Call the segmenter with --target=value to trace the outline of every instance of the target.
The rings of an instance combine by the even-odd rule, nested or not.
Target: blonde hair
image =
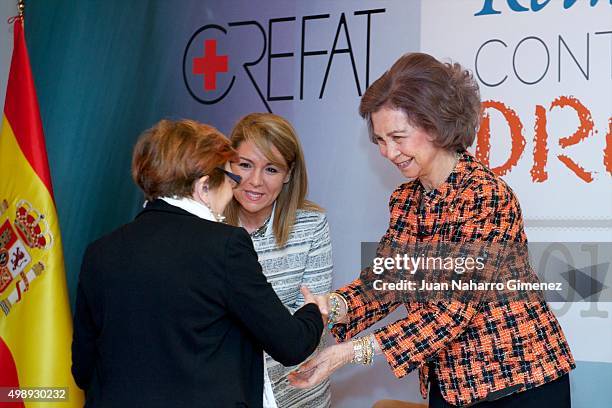
[[[294,129],[288,121],[277,115],[269,113],[252,113],[240,119],[233,129],[230,136],[232,146],[235,150],[244,142],[252,142],[269,161],[290,172],[290,177],[288,182],[284,184],[276,200],[276,208],[272,225],[277,244],[280,248],[285,245],[292,230],[298,209],[318,211],[323,211],[321,207],[310,201],[306,200],[308,186],[307,175],[303,152],[298,138]],[[238,212],[240,204],[234,198],[226,208],[225,213],[229,224],[238,225]],[[286,163],[279,163],[278,158],[272,152],[273,147],[277,148]]]

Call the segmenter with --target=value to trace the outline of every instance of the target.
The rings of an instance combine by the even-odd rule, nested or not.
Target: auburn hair
[[[134,148],[132,162],[132,178],[144,193],[146,199],[150,200],[161,197],[190,197],[193,193],[194,185],[197,180],[205,175],[209,176],[209,188],[214,189],[220,186],[224,180],[224,173],[217,168],[224,166],[226,162],[237,160],[237,154],[228,139],[214,127],[191,120],[184,119],[175,121],[167,120],[162,120],[141,134]]]
[[[384,107],[401,110],[406,114],[411,125],[421,128],[433,137],[433,142],[436,146],[452,151],[464,150],[473,144],[480,119],[480,97],[479,88],[472,74],[457,63],[442,63],[430,55],[422,53],[408,53],[399,58],[389,70],[368,87],[361,100],[359,108],[360,115],[367,120],[371,141],[376,144],[376,139],[373,134],[371,115]]]

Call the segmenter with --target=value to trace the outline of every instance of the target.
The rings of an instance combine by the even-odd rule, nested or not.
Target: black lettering
[[[367,15],[367,24],[366,47],[366,75],[365,90],[370,86],[369,80],[369,76],[370,70],[369,71],[370,63],[370,47],[371,41],[370,43],[371,33],[371,15],[379,13],[385,13],[387,9],[374,9],[370,10],[365,10],[355,11],[353,15]]]
[[[288,17],[284,18],[277,18],[269,20],[268,42],[268,59],[267,82],[267,101],[293,100],[293,96],[271,96],[271,85],[272,77],[271,73],[272,69],[272,59],[289,58],[294,56],[294,53],[290,52],[286,53],[273,53],[272,50],[273,26],[274,23],[287,22],[291,22],[297,19],[294,17]]]
[[[480,82],[487,86],[491,87],[495,87],[500,85],[506,80],[508,76],[506,75],[499,81],[495,83],[489,83],[484,80],[481,75],[478,66],[479,56],[482,49],[487,45],[491,43],[499,43],[503,45],[503,46],[507,48],[507,46],[502,40],[498,39],[491,39],[482,44],[479,48],[476,54],[475,59],[475,71],[478,78]]]
[[[300,100],[304,99],[303,98],[304,78],[304,59],[306,56],[325,55],[327,54],[327,50],[305,51],[306,22],[306,21],[310,20],[330,18],[330,14],[319,14],[321,15],[304,16],[302,19],[301,40],[300,71]]]
[[[319,99],[322,99],[324,92],[329,73],[330,68],[335,54],[348,53],[350,57],[351,62],[354,76],[357,88],[358,94],[360,96],[362,95],[357,72],[356,66],[346,22],[346,18],[344,13],[342,13],[339,22],[335,37],[330,55],[326,69],[324,80],[320,92]],[[340,31],[343,26],[344,30],[347,41],[347,48],[343,49],[338,49],[336,48]]]
[[[244,21],[242,22],[236,22],[227,24],[231,27],[238,26],[244,26],[253,25],[257,27],[261,33],[263,37],[263,42],[262,40],[263,48],[261,54],[257,60],[250,62],[245,62],[243,66],[246,72],[254,86],[256,91],[260,97],[266,108],[268,112],[273,113],[258,85],[255,79],[251,73],[249,67],[257,65],[263,58],[266,52],[266,36],[265,32],[263,28],[259,22],[255,21]]]
[[[545,76],[548,71],[550,64],[550,54],[547,46],[544,41],[537,37],[533,36],[529,36],[522,39],[517,45],[514,51],[513,56],[513,69],[516,76],[521,82],[527,85],[532,85],[537,83],[541,81]],[[534,40],[542,44],[546,52],[547,58],[547,62],[546,67],[544,71],[540,77],[534,81],[527,81],[520,77],[516,69],[516,57],[519,47],[528,40]]]
[[[589,49],[589,33],[587,33],[586,56],[586,73],[574,55],[571,51],[561,35],[558,36],[558,82],[562,81],[561,80],[561,44],[563,44],[565,48],[576,64],[586,79],[589,80],[589,68],[590,64]]]

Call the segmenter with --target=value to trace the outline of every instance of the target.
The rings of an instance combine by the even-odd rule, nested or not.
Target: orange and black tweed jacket
[[[434,368],[443,398],[452,405],[465,406],[483,400],[492,400],[539,386],[560,377],[576,366],[560,325],[545,302],[524,302],[512,301],[501,303],[445,301],[426,303],[406,303],[407,317],[374,332],[377,341],[395,375],[400,378],[419,368],[421,395],[427,397],[430,369]],[[467,152],[463,152],[454,170],[444,184],[427,193],[417,179],[403,184],[394,191],[390,199],[390,225],[380,244],[392,242],[403,244],[422,241],[485,242],[527,242],[518,201],[509,186]],[[332,332],[338,341],[346,341],[372,325],[400,306],[398,302],[373,300],[363,295],[364,283],[359,279],[336,291],[348,301],[348,323],[334,325]]]

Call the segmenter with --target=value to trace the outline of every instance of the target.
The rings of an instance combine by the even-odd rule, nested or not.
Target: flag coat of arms
[[[53,193],[41,120],[23,30],[23,16],[14,19],[14,47],[7,87],[4,111],[0,132],[0,391],[0,407],[83,407],[83,397],[72,377],[70,369],[71,362],[70,345],[72,334],[72,322],[67,290],[59,225]],[[58,400],[56,405],[40,397],[55,395],[37,393],[38,397],[12,400],[6,396],[8,387],[20,389],[31,388],[66,388],[67,399]]]

